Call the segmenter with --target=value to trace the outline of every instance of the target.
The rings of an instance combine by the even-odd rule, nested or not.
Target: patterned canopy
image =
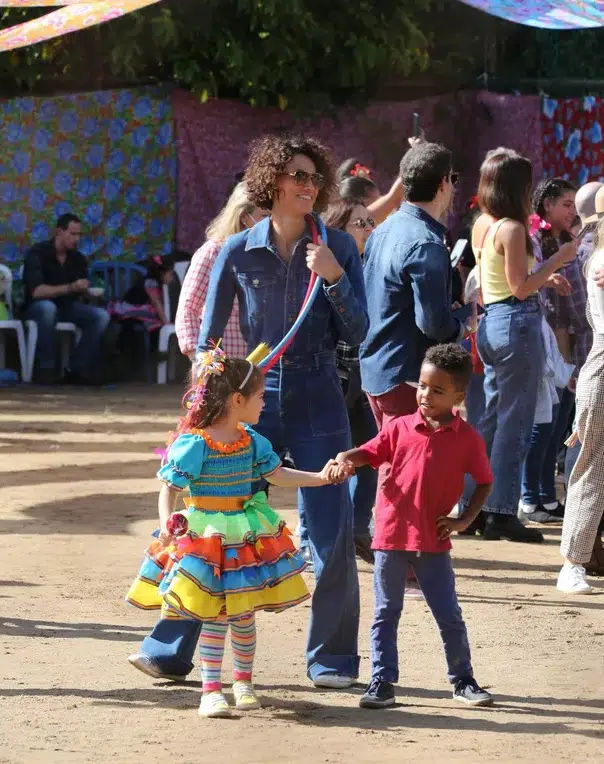
[[[604,0],[461,0],[467,4],[488,13],[510,21],[534,27],[549,29],[577,29],[604,26]]]

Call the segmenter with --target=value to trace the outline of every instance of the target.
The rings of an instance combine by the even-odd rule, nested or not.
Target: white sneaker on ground
[[[560,571],[557,582],[557,589],[562,592],[570,594],[591,594],[593,590],[586,580],[586,573],[585,569],[582,565],[565,563]]]
[[[202,694],[199,710],[198,712],[200,716],[208,718],[223,718],[231,716],[231,710],[225,697],[221,691],[215,691]]]
[[[261,708],[261,704],[250,681],[237,680],[233,682],[233,693],[235,700],[237,710],[252,710]]]
[[[342,674],[321,674],[313,680],[313,685],[317,688],[340,689],[346,689],[351,687],[356,681],[356,679]]]

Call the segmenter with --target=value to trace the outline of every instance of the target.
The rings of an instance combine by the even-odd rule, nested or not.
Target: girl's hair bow
[[[531,236],[532,236],[539,231],[543,231],[550,230],[551,226],[548,222],[542,219],[539,215],[535,214],[531,214],[528,219],[529,227],[529,232]]]

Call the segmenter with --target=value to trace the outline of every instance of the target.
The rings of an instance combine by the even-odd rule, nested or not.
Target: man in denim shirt
[[[358,346],[367,332],[368,320],[361,264],[354,238],[342,231],[328,228],[325,242],[313,243],[307,215],[325,207],[333,188],[333,169],[324,148],[311,139],[266,136],[253,147],[246,176],[250,197],[258,207],[271,209],[271,215],[252,228],[227,239],[212,271],[199,340],[199,349],[222,336],[236,297],[239,303],[241,330],[250,352],[262,342],[274,348],[296,320],[313,270],[324,283],[294,340],[278,364],[266,374],[265,406],[256,430],[270,440],[277,454],[289,450],[298,469],[317,472],[339,452],[350,448],[351,440],[346,408],[335,362],[335,349],[339,339]],[[353,537],[353,513],[347,485],[333,485],[301,490],[304,518],[314,565],[315,583],[307,642],[307,674],[316,686],[341,689],[352,686],[358,674],[359,591]],[[182,676],[192,669],[192,655],[200,630],[196,622],[162,619],[130,662],[151,676]]]
[[[460,322],[452,316],[451,285],[452,272],[449,253],[442,240],[447,229],[439,222],[449,206],[458,177],[452,170],[452,155],[446,148],[437,144],[422,143],[410,149],[401,161],[400,174],[406,199],[399,211],[389,217],[371,236],[366,246],[364,273],[370,323],[370,328],[360,350],[361,372],[363,387],[367,394],[380,429],[395,417],[412,413],[416,410],[416,391],[412,385],[418,381],[420,369],[426,350],[434,344],[458,340],[463,332]]]

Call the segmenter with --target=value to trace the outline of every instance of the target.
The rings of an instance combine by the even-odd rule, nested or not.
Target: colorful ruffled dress
[[[158,541],[150,544],[138,575],[126,597],[127,602],[144,609],[162,609],[164,617],[191,618],[207,621],[216,620],[224,614],[231,620],[248,617],[257,610],[282,611],[311,597],[300,573],[307,565],[296,550],[285,522],[268,504],[266,494],[262,492],[251,495],[252,481],[268,476],[279,468],[280,460],[269,441],[248,427],[240,426],[240,439],[229,446],[214,442],[204,430],[193,430],[179,436],[171,446],[157,477],[172,487],[189,493],[184,498],[189,531],[166,548]]]

